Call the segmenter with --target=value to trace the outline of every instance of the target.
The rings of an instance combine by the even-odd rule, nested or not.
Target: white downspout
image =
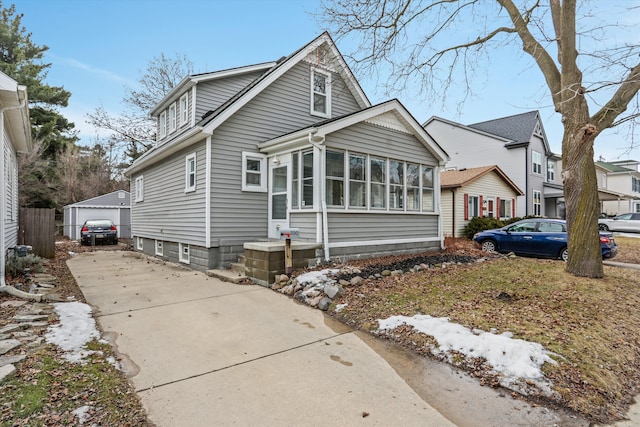
[[[308,137],[309,143],[320,151],[320,166],[319,177],[321,185],[320,186],[322,223],[322,236],[325,262],[330,260],[329,242],[328,221],[326,197],[325,161],[326,162],[324,142],[325,142],[325,136],[317,136],[317,129],[313,128],[309,133]]]

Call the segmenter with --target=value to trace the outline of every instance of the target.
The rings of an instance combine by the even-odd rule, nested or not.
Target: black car
[[[117,229],[111,220],[103,220],[87,220],[83,225],[81,231],[81,244],[86,245],[94,245],[99,243],[110,244],[118,244]]]

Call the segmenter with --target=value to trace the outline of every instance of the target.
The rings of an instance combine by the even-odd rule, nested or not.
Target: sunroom
[[[320,123],[260,144],[258,149],[264,154],[268,176],[268,234],[270,238],[278,239],[282,228],[298,228],[301,242],[318,244],[317,261],[341,260],[395,253],[406,253],[441,249],[443,242],[440,209],[439,171],[447,159],[447,155],[396,99],[349,115]]]

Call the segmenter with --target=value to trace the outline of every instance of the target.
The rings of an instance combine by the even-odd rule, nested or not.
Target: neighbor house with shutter
[[[327,32],[289,55],[276,61],[185,77],[151,112],[159,125],[156,145],[134,162],[125,172],[131,181],[132,233],[136,250],[204,270],[225,268],[251,247],[261,242],[269,249],[283,229],[299,229],[299,239],[294,244],[313,248],[315,261],[437,249],[442,248],[443,238],[440,217],[440,171],[448,159],[447,155],[397,99],[372,106]]]
[[[473,217],[492,217],[502,219],[509,219],[516,216],[517,208],[517,199],[524,194],[497,165],[490,165],[481,167],[442,171],[440,176],[441,194],[441,207],[444,236],[461,237],[464,228]]]
[[[0,212],[2,212],[2,223],[0,227],[0,251],[2,255],[0,262],[0,285],[5,285],[5,269],[6,255],[9,249],[16,246],[18,242],[18,223],[19,211],[17,154],[21,152],[28,152],[32,149],[31,128],[26,87],[21,85],[5,74],[0,71],[0,135],[2,139],[2,150],[0,150],[0,175],[2,179],[2,184],[0,188]]]
[[[517,198],[516,216],[520,217],[528,215],[564,218],[565,214],[563,187],[560,174],[562,165],[560,156],[551,152],[548,140],[538,110],[473,124],[465,125],[437,117],[430,118],[424,125],[425,129],[446,151],[451,159],[447,164],[447,169],[475,168],[487,165],[497,165],[504,174],[523,191]]]

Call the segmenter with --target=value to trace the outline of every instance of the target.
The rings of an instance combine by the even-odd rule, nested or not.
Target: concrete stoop
[[[208,276],[217,278],[225,282],[238,283],[242,282],[243,280],[248,278],[245,274],[245,257],[240,255],[238,262],[230,264],[230,268],[225,270],[213,269],[215,270],[207,270],[206,273]]]
[[[207,270],[206,273],[208,276],[216,278],[226,282],[239,283],[248,278],[243,272],[235,271],[230,269],[224,270],[214,269],[216,270]]]

